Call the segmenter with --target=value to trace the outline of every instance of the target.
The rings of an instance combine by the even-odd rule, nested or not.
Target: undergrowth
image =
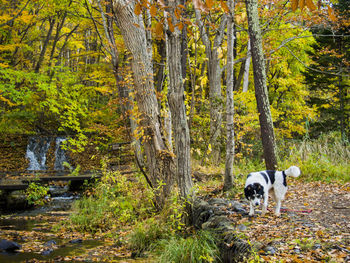
[[[217,241],[215,237],[211,232],[204,231],[200,231],[188,237],[176,236],[170,239],[160,241],[161,248],[159,259],[158,257],[158,262],[163,263],[173,262],[182,263],[192,263],[215,262],[220,262],[220,254],[219,249],[216,245]]]
[[[98,182],[94,186],[90,186],[85,196],[78,200],[73,205],[73,211],[74,211],[70,217],[70,227],[74,229],[82,232],[86,231],[92,233],[105,231],[113,228],[132,223],[138,219],[139,220],[147,215],[147,212],[153,208],[152,203],[152,193],[146,189],[144,185],[140,180],[132,182],[118,172],[108,172],[106,171]]]

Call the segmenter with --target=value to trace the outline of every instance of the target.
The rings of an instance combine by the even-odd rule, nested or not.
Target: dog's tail
[[[292,166],[290,167],[286,170],[284,171],[287,176],[298,177],[301,173],[300,169],[296,166]]]

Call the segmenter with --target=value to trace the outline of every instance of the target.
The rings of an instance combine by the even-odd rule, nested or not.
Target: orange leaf
[[[212,0],[207,0],[206,3],[207,8],[210,9],[213,7],[214,3]]]
[[[175,30],[174,26],[172,22],[172,19],[169,17],[167,18],[169,30],[172,32],[176,31]]]
[[[141,6],[138,2],[135,6],[134,12],[136,15],[140,15],[141,13]]]
[[[293,12],[297,10],[299,2],[297,1],[299,0],[292,0],[291,2],[292,6],[292,10]]]
[[[155,17],[157,13],[157,9],[155,5],[151,5],[150,10],[150,15],[153,17]]]
[[[327,6],[328,10],[328,12],[329,18],[332,19],[330,20],[334,22],[336,19],[336,18],[331,7],[329,5]]]
[[[301,10],[304,8],[305,4],[305,0],[299,0],[299,6]]]
[[[230,12],[229,8],[225,2],[221,0],[221,6],[224,11],[224,12],[229,13]]]
[[[155,32],[158,37],[162,37],[163,35],[163,25],[162,21],[160,21],[156,24],[155,31]]]
[[[180,22],[180,23],[177,24],[178,29],[181,31],[183,30],[184,24]]]
[[[316,7],[314,3],[313,4],[313,0],[306,0],[306,5],[310,11],[312,11],[316,10]]]
[[[177,20],[180,20],[181,16],[181,10],[177,8],[175,8],[174,14]]]

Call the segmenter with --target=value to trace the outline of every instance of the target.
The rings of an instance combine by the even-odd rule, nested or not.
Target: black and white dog
[[[248,175],[245,185],[244,192],[246,197],[250,202],[250,209],[249,214],[250,216],[254,215],[254,206],[259,206],[262,199],[263,201],[262,215],[266,214],[268,203],[269,192],[276,202],[275,214],[279,217],[280,213],[281,203],[284,198],[288,188],[287,183],[286,177],[289,176],[298,177],[301,173],[299,168],[295,166],[291,166],[291,167],[284,171],[279,171],[269,170],[257,172],[253,172]]]

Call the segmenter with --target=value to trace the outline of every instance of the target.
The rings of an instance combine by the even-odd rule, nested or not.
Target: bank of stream
[[[130,254],[115,239],[95,236],[80,233],[73,231],[56,231],[61,223],[67,220],[72,211],[71,204],[80,196],[66,193],[63,195],[50,198],[50,201],[43,207],[29,209],[24,211],[1,211],[0,220],[0,240],[7,240],[15,242],[21,246],[21,248],[13,252],[0,251],[0,262],[6,263],[19,262],[58,262],[62,261],[79,262],[151,262],[148,260],[135,260],[130,258]]]

